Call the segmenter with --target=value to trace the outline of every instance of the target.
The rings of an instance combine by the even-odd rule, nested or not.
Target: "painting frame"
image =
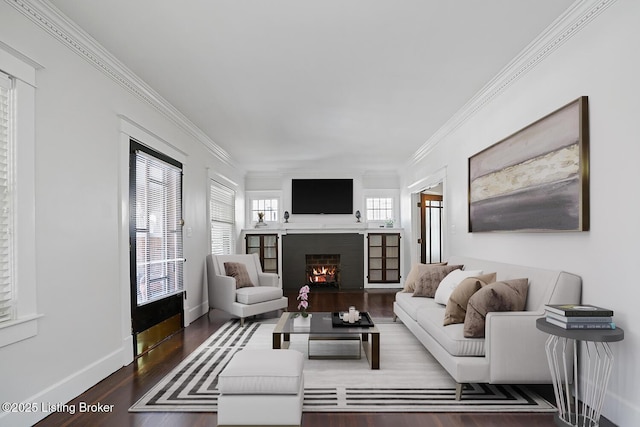
[[[582,96],[468,158],[468,232],[555,232],[588,231],[590,226],[589,215],[589,129],[588,96]]]

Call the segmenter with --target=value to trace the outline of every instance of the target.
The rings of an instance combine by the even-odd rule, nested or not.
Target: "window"
[[[0,230],[0,278],[0,348],[37,335],[38,329],[38,319],[42,316],[37,313],[37,284],[35,256],[35,97],[36,71],[40,66],[23,55],[0,43],[0,164]]]
[[[274,198],[270,198],[268,199],[255,199],[251,201],[251,221],[256,222],[258,221],[259,217],[258,213],[260,212],[264,213],[264,218],[263,218],[265,222],[278,222],[278,199]]]
[[[0,73],[0,323],[14,319],[14,285],[13,260],[14,256],[13,249],[13,214],[14,210],[12,200],[14,192],[12,187],[13,167],[11,159],[13,153],[11,141],[12,124],[11,81],[8,76]]]
[[[137,305],[141,305],[180,292],[184,289],[183,278],[182,201],[182,165],[143,146],[132,141],[132,154],[135,159],[135,240]]]
[[[211,254],[218,255],[231,254],[235,253],[235,241],[234,237],[235,231],[235,192],[213,180],[210,181],[210,209],[211,231]]]
[[[366,199],[366,221],[385,221],[394,219],[394,202],[393,198],[387,197],[370,197]]]

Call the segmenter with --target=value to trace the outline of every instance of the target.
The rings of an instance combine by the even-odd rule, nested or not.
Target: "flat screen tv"
[[[353,214],[353,179],[292,179],[292,214]]]

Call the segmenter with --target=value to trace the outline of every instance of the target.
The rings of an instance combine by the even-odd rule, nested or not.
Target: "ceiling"
[[[187,117],[247,172],[348,171],[399,170],[444,123],[572,4],[571,0],[188,0],[50,0],[59,9]]]

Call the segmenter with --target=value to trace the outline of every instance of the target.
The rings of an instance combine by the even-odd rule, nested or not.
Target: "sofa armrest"
[[[269,273],[259,272],[258,274],[258,278],[259,282],[258,286],[272,286],[277,287],[279,284],[279,278],[277,274],[275,273]]]
[[[213,280],[208,280],[209,303],[210,307],[219,309],[230,312],[232,306],[236,299],[236,280],[232,277],[216,275],[214,273]]]
[[[490,383],[552,383],[551,377],[544,344],[549,336],[536,328],[536,320],[545,314],[540,311],[522,311],[520,312],[491,312],[487,314],[485,332],[485,352],[490,364]]]

